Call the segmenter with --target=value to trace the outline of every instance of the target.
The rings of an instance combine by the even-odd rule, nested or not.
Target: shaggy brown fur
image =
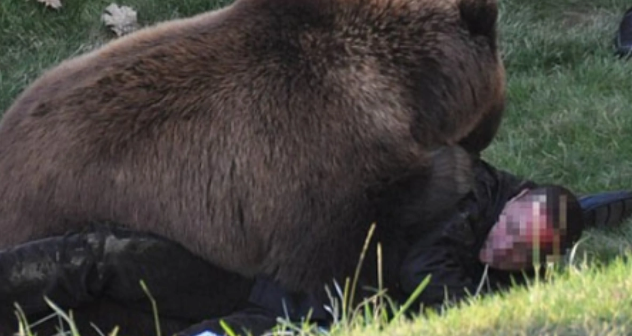
[[[429,178],[430,152],[440,146],[460,144],[474,152],[484,149],[496,133],[504,102],[504,70],[496,49],[496,0],[239,0],[224,9],[151,27],[112,42],[95,51],[67,61],[43,75],[17,99],[4,116],[0,128],[0,249],[44,236],[62,233],[92,220],[108,220],[170,238],[213,263],[246,276],[269,274],[291,289],[313,290],[332,278],[349,275],[355,265],[370,223],[377,220],[379,240],[389,241],[389,233],[401,225],[393,214],[414,204]],[[401,205],[391,201],[402,193],[411,197]]]

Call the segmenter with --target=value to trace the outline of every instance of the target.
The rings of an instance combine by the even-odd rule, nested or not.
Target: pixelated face
[[[537,190],[524,190],[507,203],[497,222],[490,232],[484,245],[479,255],[481,261],[495,268],[505,270],[519,270],[532,267],[534,263],[559,261],[565,251],[561,250],[562,240],[566,238],[568,200],[566,195],[553,195],[544,189]]]

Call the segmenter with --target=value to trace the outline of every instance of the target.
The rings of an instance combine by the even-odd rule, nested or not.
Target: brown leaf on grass
[[[38,2],[43,3],[46,5],[44,6],[50,7],[54,9],[58,9],[62,6],[61,1],[62,0],[37,0]]]
[[[139,27],[137,21],[137,13],[131,8],[127,6],[118,6],[115,2],[106,7],[105,12],[102,16],[102,20],[117,36],[121,36],[137,30]]]

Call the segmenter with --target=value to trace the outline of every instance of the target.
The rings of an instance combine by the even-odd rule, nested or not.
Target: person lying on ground
[[[18,302],[30,320],[51,312],[41,297],[46,296],[63,309],[83,310],[91,304],[108,301],[112,306],[97,311],[101,314],[112,313],[112,323],[124,323],[116,319],[126,319],[138,327],[143,319],[153,326],[153,318],[147,295],[138,283],[141,279],[147,283],[152,296],[157,302],[164,334],[173,333],[183,336],[222,334],[221,319],[238,330],[247,329],[257,336],[274,327],[279,317],[300,321],[309,314],[310,320],[325,327],[333,320],[324,306],[328,304],[303,293],[290,293],[265,278],[250,280],[214,267],[173,242],[148,234],[102,224],[98,224],[85,231],[43,239],[0,252],[0,316],[13,316],[11,302]],[[415,303],[437,307],[446,301],[457,302],[476,292],[488,293],[516,284],[534,274],[534,263],[559,260],[578,239],[585,227],[607,227],[617,225],[632,214],[632,192],[625,191],[594,194],[578,198],[567,189],[557,185],[540,185],[497,169],[477,158],[474,165],[476,183],[473,190],[459,203],[457,211],[434,232],[409,232],[411,247],[400,268],[400,292],[409,296],[427,276],[431,275],[430,282]]]

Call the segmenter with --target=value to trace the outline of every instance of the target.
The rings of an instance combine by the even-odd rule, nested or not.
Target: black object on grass
[[[632,7],[625,12],[623,17],[618,30],[615,37],[614,42],[616,50],[615,52],[617,56],[622,57],[630,57],[632,54]]]

